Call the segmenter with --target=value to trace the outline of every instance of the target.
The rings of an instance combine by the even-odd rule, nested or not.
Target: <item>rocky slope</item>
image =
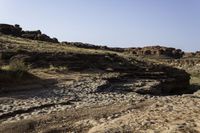
[[[125,75],[119,78],[123,79],[121,80],[127,81],[137,79],[153,79],[160,83],[158,83],[157,87],[152,87],[152,89],[144,89],[139,91],[142,93],[149,93],[153,94],[162,95],[173,93],[177,93],[183,91],[189,86],[189,75],[185,71],[170,67],[162,65],[158,65],[148,62],[140,61],[129,56],[121,55],[117,53],[112,53],[108,51],[105,53],[101,51],[100,53],[96,52],[92,53],[87,51],[87,49],[82,53],[77,53],[72,51],[68,52],[64,51],[59,45],[53,45],[58,48],[54,50],[47,47],[46,49],[40,50],[31,49],[25,45],[20,45],[12,44],[12,42],[3,42],[1,45],[2,49],[1,54],[1,59],[3,63],[11,62],[19,60],[23,60],[26,64],[30,64],[32,68],[47,68],[51,65],[55,67],[63,67],[67,66],[68,70],[73,71],[77,71],[98,70],[108,72],[117,72],[122,73]],[[37,45],[40,45],[40,42],[37,42]],[[61,49],[63,51],[58,51],[57,49]],[[46,44],[41,43],[42,46]],[[67,48],[65,45],[62,47]],[[35,48],[40,48],[36,46]],[[84,49],[81,50],[84,51]]]

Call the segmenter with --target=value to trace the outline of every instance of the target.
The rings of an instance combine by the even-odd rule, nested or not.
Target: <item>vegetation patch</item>
[[[28,82],[33,82],[38,79],[37,77],[28,72],[28,71],[30,67],[30,66],[25,64],[22,60],[12,60],[8,65],[4,65],[0,66],[0,87],[6,86],[10,86],[22,84],[26,84]]]
[[[50,65],[49,68],[50,71],[61,72],[67,72],[69,70],[67,66],[58,66]]]

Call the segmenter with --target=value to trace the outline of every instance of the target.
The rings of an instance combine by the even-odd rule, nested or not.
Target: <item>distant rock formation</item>
[[[179,59],[183,57],[191,57],[189,56],[196,57],[200,57],[200,52],[192,53],[184,53],[182,50],[169,47],[155,46],[149,46],[141,48],[119,48],[103,46],[94,45],[86,43],[78,42],[62,42],[62,44],[75,47],[82,48],[92,49],[105,50],[113,51],[118,52],[125,52],[134,56],[143,56],[165,58]],[[0,33],[6,34],[29,39],[45,41],[50,42],[58,43],[58,40],[55,38],[51,38],[48,36],[44,34],[42,34],[40,30],[32,31],[23,31],[21,27],[18,25],[12,25],[4,24],[0,24]]]
[[[135,56],[156,56],[160,57],[163,56],[163,57],[179,59],[179,58],[183,57],[184,53],[182,50],[168,47],[156,46],[151,46],[140,48],[114,48],[105,46],[101,46],[95,45],[79,42],[61,42],[64,44],[71,46],[73,46],[81,48],[95,49],[108,50],[118,52],[127,52],[125,53],[133,54]]]
[[[183,57],[186,58],[199,58],[200,56],[200,51],[195,51],[197,52],[191,52],[185,53]]]
[[[152,56],[150,55],[156,56],[160,56],[158,57],[163,56],[173,58],[177,58],[175,59],[181,58],[184,54],[184,52],[182,50],[168,47],[156,46],[146,46],[148,47],[138,48],[129,48],[126,50],[129,54],[130,53],[134,55],[141,56]]]
[[[1,24],[0,25],[0,33],[4,34],[9,35],[20,37],[25,38],[36,40],[46,41],[49,42],[58,43],[58,40],[55,38],[51,38],[45,34],[41,34],[43,33],[39,30],[35,31],[23,31],[21,27],[19,26],[21,25],[15,24],[17,25]]]

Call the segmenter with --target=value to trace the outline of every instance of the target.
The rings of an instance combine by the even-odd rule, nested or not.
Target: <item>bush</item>
[[[29,66],[26,65],[23,61],[24,60],[15,59],[17,60],[14,60],[10,61],[9,66],[9,70],[12,71],[24,72],[28,71],[29,67]]]
[[[66,66],[58,66],[50,65],[49,68],[50,71],[54,71],[59,72],[68,71],[68,67]]]
[[[17,60],[11,60],[9,64],[10,65],[6,65],[0,66],[0,74],[1,72],[0,78],[0,82],[2,81],[6,82],[3,80],[10,81],[20,79],[25,75],[29,74],[27,72],[29,68],[29,66],[25,65],[26,64],[22,61],[24,60],[19,60],[19,59]]]

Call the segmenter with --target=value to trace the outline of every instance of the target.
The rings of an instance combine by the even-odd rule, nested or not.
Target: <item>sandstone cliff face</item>
[[[44,41],[56,43],[58,43],[58,40],[55,38],[51,38],[45,34],[42,34],[40,30],[34,31],[23,31],[21,27],[18,25],[1,24],[0,24],[0,33],[8,35],[16,36],[19,37],[31,39]]]

